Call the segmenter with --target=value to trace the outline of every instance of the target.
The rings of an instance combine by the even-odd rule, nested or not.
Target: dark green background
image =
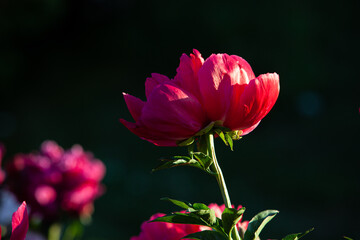
[[[181,53],[189,53],[196,47],[206,59],[212,53],[224,52],[241,56],[250,63],[256,75],[274,71],[280,75],[281,91],[275,107],[254,132],[235,143],[234,153],[217,140],[217,152],[233,202],[247,207],[244,219],[248,219],[263,209],[277,209],[281,212],[264,231],[263,238],[280,238],[288,233],[299,232],[315,226],[315,230],[307,239],[339,240],[345,235],[356,239],[360,238],[360,228],[359,157],[360,87],[358,74],[359,68],[359,1],[190,1],[78,0],[1,0],[0,5],[0,140],[7,145],[7,160],[17,152],[29,152],[38,148],[42,141],[51,138],[67,149],[77,142],[104,161],[107,167],[106,183],[107,193],[96,202],[93,224],[86,228],[85,239],[126,239],[139,233],[141,223],[154,213],[178,210],[167,203],[158,200],[165,196],[196,202],[221,202],[221,196],[215,180],[200,171],[190,168],[177,168],[153,174],[149,173],[160,157],[186,153],[185,149],[156,147],[132,134],[118,122],[119,118],[131,119],[121,93],[128,92],[145,100],[144,84],[146,78],[154,71],[174,77]]]

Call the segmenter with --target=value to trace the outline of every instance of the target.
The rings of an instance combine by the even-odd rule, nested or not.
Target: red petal
[[[166,139],[166,136],[157,136],[160,135],[156,132],[150,130],[144,126],[139,126],[135,123],[129,122],[123,119],[120,119],[120,122],[126,127],[133,133],[141,138],[150,142],[158,146],[177,146],[176,142],[178,141],[174,139]]]
[[[205,120],[205,115],[199,102],[193,95],[172,84],[164,84],[154,90],[155,92],[151,95],[143,109],[141,119],[141,123],[154,132],[157,132],[168,136],[167,139],[186,139],[192,136],[204,126]]]
[[[250,65],[246,60],[236,55],[231,55],[232,58],[236,60],[240,68],[244,70],[246,73],[248,79],[251,80],[255,78],[255,74],[254,74]],[[248,80],[247,84],[249,82]]]
[[[185,54],[182,55],[180,59],[180,64],[178,68],[177,69],[177,74],[174,79],[175,82],[184,89],[190,92],[199,99],[200,99],[200,93],[198,81],[198,73],[199,69],[203,66],[204,60],[201,56],[200,52],[194,49],[194,51],[193,49],[194,54],[190,54],[190,57]]]
[[[128,94],[124,93],[123,94],[124,98],[131,115],[132,115],[133,119],[136,121],[140,118],[142,109],[145,103],[141,100],[140,99]]]
[[[28,219],[28,215],[27,211],[26,204],[27,203],[23,202],[16,212],[13,213],[12,218],[12,233],[10,239],[11,240],[24,240],[26,236],[26,234],[28,230],[29,224]]]
[[[150,98],[149,97],[154,88],[160,84],[161,84],[167,81],[171,81],[170,80],[167,76],[161,74],[155,73],[151,73],[152,77],[146,79],[145,86],[145,90],[146,98]]]
[[[266,116],[276,102],[280,90],[279,83],[279,76],[275,73],[273,74],[264,74],[255,79],[251,80],[249,84],[244,88],[240,86],[234,89],[236,90],[232,97],[232,104],[226,119],[224,126],[231,129],[235,129],[240,130],[250,128],[255,128],[254,125],[258,124],[259,121]]]
[[[199,71],[199,82],[203,105],[208,115],[212,121],[224,121],[227,112],[230,106],[233,88],[231,87],[236,84],[245,84],[248,82],[246,72],[239,67],[238,60],[226,54],[219,54],[215,55],[213,54],[205,61],[203,67]]]

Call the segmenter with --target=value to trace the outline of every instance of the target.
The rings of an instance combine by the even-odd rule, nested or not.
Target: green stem
[[[220,188],[221,194],[226,207],[228,208],[232,208],[231,202],[230,199],[224,178],[220,167],[217,160],[215,152],[214,138],[213,133],[208,133],[207,136],[206,140],[208,149],[208,153],[211,158],[212,158],[214,169],[216,173],[216,179]],[[231,235],[233,235],[234,236],[236,240],[241,240],[241,239],[238,232],[236,226],[233,230]]]

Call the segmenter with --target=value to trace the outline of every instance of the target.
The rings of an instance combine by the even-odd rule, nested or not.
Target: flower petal
[[[154,88],[160,84],[161,84],[167,81],[171,81],[170,80],[167,76],[160,74],[156,73],[152,73],[151,75],[152,77],[146,79],[145,86],[145,90],[146,98],[150,98],[149,97]]]
[[[164,84],[155,89],[148,100],[143,109],[141,119],[141,123],[154,132],[168,136],[167,139],[172,139],[183,140],[192,136],[204,126],[206,120],[204,112],[198,100],[191,94],[173,84]]]
[[[227,112],[230,106],[231,101],[232,85],[246,83],[247,79],[243,76],[247,76],[245,71],[241,72],[241,69],[238,64],[238,60],[226,54],[219,54],[215,55],[213,54],[205,61],[203,67],[199,71],[199,82],[203,105],[209,117],[213,121],[224,121]]]
[[[27,211],[26,204],[27,203],[23,202],[16,212],[13,213],[12,218],[12,233],[10,239],[11,240],[24,240],[26,236],[26,234],[28,230],[29,224],[28,219],[28,215]]]
[[[249,128],[255,128],[254,125],[258,124],[261,119],[264,118],[271,109],[275,103],[279,94],[280,87],[279,84],[279,75],[275,73],[271,74],[269,73],[261,75],[257,78],[250,81],[250,82],[246,87],[240,86],[235,87],[232,97],[232,104],[226,119],[223,126],[233,129],[241,130]]]
[[[237,63],[241,69],[243,69],[246,75],[246,78],[250,80],[254,79],[255,78],[255,74],[254,74],[250,65],[246,60],[236,55],[231,55],[231,57],[237,61]],[[248,80],[247,83],[249,82]]]
[[[174,139],[163,139],[167,136],[158,136],[157,132],[152,131],[146,127],[142,125],[138,125],[135,123],[129,122],[123,119],[120,119],[120,122],[133,133],[141,138],[150,142],[158,146],[177,146],[176,142],[178,142]]]
[[[184,89],[190,92],[199,99],[200,99],[200,93],[198,81],[198,73],[199,69],[203,66],[204,60],[201,55],[200,52],[195,49],[193,51],[194,54],[190,54],[190,57],[185,54],[182,55],[180,59],[180,64],[176,71],[177,71],[177,74],[174,79],[175,82]]]
[[[138,98],[128,94],[124,93],[123,94],[124,98],[131,115],[132,115],[133,119],[136,121],[140,118],[141,112],[145,103],[141,100]]]

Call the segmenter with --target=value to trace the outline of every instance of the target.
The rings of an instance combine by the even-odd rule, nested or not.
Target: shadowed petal
[[[145,125],[149,129],[156,131],[160,134],[169,136],[168,139],[184,140],[192,136],[204,126],[206,119],[200,103],[193,95],[172,84],[164,84],[155,89],[153,93],[148,100],[147,104],[144,106],[141,118],[141,123]]]
[[[160,84],[161,84],[167,81],[171,81],[170,80],[167,76],[160,74],[156,73],[152,73],[151,75],[152,77],[146,79],[145,86],[145,90],[146,98],[150,98],[149,97],[154,88]]]
[[[136,122],[138,120],[141,114],[142,109],[145,103],[141,100],[138,98],[128,94],[124,93],[123,94],[124,98],[131,115]]]
[[[178,141],[175,139],[166,139],[170,137],[168,136],[160,135],[157,131],[152,131],[146,127],[142,125],[138,125],[135,123],[129,122],[123,119],[118,120],[127,128],[133,133],[141,138],[150,142],[158,146],[177,146],[176,142]]]

